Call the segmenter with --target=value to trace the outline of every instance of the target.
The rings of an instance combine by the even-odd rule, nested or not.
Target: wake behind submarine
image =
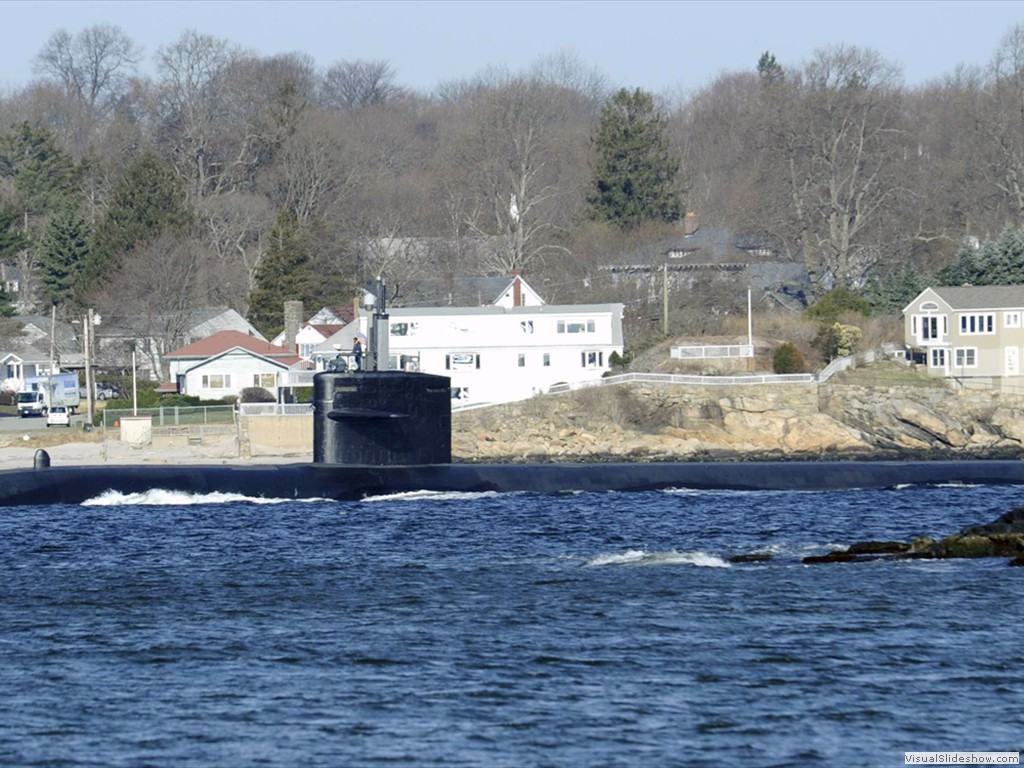
[[[326,372],[314,376],[314,456],[310,464],[207,466],[49,466],[0,472],[0,506],[82,503],[109,490],[127,494],[159,489],[201,494],[219,492],[271,498],[316,498],[346,500],[417,491],[452,492],[621,492],[671,489],[792,490],[837,490],[955,482],[971,484],[1024,484],[1024,462],[1003,460],[940,461],[716,462],[548,464],[480,464],[451,462],[450,379],[437,375],[394,371]]]

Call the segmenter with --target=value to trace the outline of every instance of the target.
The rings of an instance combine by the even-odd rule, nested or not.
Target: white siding
[[[195,396],[205,399],[220,399],[230,395],[238,396],[242,389],[254,386],[254,374],[273,374],[276,382],[278,373],[286,368],[243,350],[234,350],[226,354],[197,365],[186,373],[183,394]],[[230,376],[230,386],[218,387],[209,386],[216,377]],[[267,390],[277,396],[276,386]],[[207,377],[207,386],[204,386],[204,376]]]
[[[505,402],[523,399],[546,391],[552,384],[585,382],[600,379],[610,368],[610,356],[614,352],[622,353],[622,305],[609,305],[522,307],[506,311],[499,307],[437,310],[396,309],[390,312],[389,353],[396,366],[403,356],[419,359],[419,371],[450,377],[453,389],[462,390],[464,403]],[[467,363],[456,363],[453,355],[467,355]],[[584,332],[568,333],[570,326],[582,326]],[[362,331],[366,332],[366,317],[360,319]],[[560,321],[567,332],[558,332]]]

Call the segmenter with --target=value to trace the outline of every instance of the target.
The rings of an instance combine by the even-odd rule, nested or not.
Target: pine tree
[[[269,236],[269,246],[262,258],[255,274],[255,286],[249,297],[249,321],[269,338],[277,334],[283,327],[284,302],[290,300],[306,300],[310,295],[314,276],[308,245],[294,217],[286,212],[281,212]]]
[[[66,205],[46,226],[39,245],[37,257],[37,267],[45,296],[51,301],[64,306],[74,314],[78,314],[83,307],[82,297],[79,293],[83,286],[83,274],[88,262],[91,233],[87,222],[72,205]]]
[[[18,196],[17,208],[31,229],[34,224],[34,220],[58,209],[71,194],[76,177],[76,170],[72,159],[57,146],[53,136],[44,128],[34,128],[25,122],[11,129],[0,143],[0,175],[12,180]]]
[[[665,133],[665,121],[655,109],[652,96],[638,89],[631,93],[622,88],[604,104],[593,144],[597,155],[592,191],[588,198],[593,218],[607,222],[621,229],[630,229],[652,221],[677,221],[681,214],[683,206],[675,183],[680,164],[678,159],[672,156]]]
[[[115,270],[122,260],[136,248],[155,238],[168,228],[184,227],[190,219],[183,191],[172,169],[156,155],[148,152],[142,154],[127,167],[123,176],[113,190],[108,210],[97,226],[86,273],[88,281],[95,281]]]
[[[941,285],[973,285],[977,286],[990,285],[1015,285],[1024,284],[1024,231],[1007,228],[996,242],[985,241],[976,249],[965,245],[958,253],[956,262],[937,273],[936,282]]]
[[[13,206],[8,204],[0,208],[0,261],[10,261],[20,249],[24,248],[25,242],[21,228],[22,214]]]

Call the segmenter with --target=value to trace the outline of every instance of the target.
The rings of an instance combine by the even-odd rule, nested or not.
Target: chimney
[[[512,272],[513,276],[513,306],[518,307],[523,305],[523,301],[521,279],[520,277],[521,273],[518,269]]]
[[[303,301],[286,301],[284,304],[284,339],[283,346],[293,351],[297,351],[297,334],[302,323],[303,311]]]
[[[685,215],[682,223],[683,227],[684,235],[692,235],[699,229],[699,221],[696,212],[687,212]]]

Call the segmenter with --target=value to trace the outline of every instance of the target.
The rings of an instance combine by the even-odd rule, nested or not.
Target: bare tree
[[[132,256],[94,297],[94,305],[110,324],[116,324],[141,346],[137,348],[150,362],[162,381],[169,381],[169,370],[165,355],[179,346],[194,310],[203,303],[200,281],[202,252],[195,242],[169,234],[164,234],[133,252]]]
[[[464,173],[479,202],[467,209],[476,214],[468,223],[472,232],[484,236],[497,236],[501,245],[492,251],[490,269],[505,274],[537,265],[546,254],[566,251],[554,241],[560,225],[558,199],[563,193],[561,175],[571,161],[573,155],[559,152],[561,139],[571,112],[566,106],[566,100],[575,96],[564,90],[551,87],[532,79],[516,78],[472,101],[465,121],[449,146],[452,162]]]
[[[302,122],[293,134],[286,139],[278,153],[276,164],[263,175],[261,185],[276,210],[289,210],[300,225],[305,226],[340,204],[364,179],[364,168],[348,149],[344,137],[343,124],[336,116],[320,115]]]
[[[274,222],[274,213],[265,197],[248,193],[237,193],[205,198],[200,204],[198,212],[205,230],[208,246],[217,263],[213,268],[219,279],[215,283],[218,294],[214,299],[245,313],[247,298],[255,286],[255,274],[267,246],[266,236]]]
[[[118,26],[102,24],[86,28],[74,36],[62,29],[53,34],[33,61],[34,71],[55,80],[62,85],[77,115],[79,126],[74,147],[77,156],[83,154],[99,119],[110,114],[119,99],[125,92],[141,58],[141,49]]]
[[[1009,207],[1008,214],[1009,221],[1020,222],[1024,217],[1024,24],[1017,24],[1005,34],[990,63],[987,92],[988,98],[982,124],[995,153],[993,167],[993,181]]]
[[[530,69],[531,76],[544,83],[576,92],[584,99],[593,115],[598,114],[602,105],[613,90],[608,79],[600,70],[587,64],[574,51],[562,50],[551,55],[540,58],[533,63]]]
[[[229,42],[189,30],[176,43],[159,49],[157,55],[159,102],[160,139],[170,151],[179,175],[188,182],[189,199],[194,202],[209,194],[215,194],[230,186],[231,172],[239,165],[248,165],[252,160],[251,137],[247,136],[230,151],[217,146],[218,132],[224,127],[221,121],[224,111],[223,72],[241,54]]]
[[[325,107],[343,110],[357,109],[361,107],[372,106],[405,97],[408,91],[396,84],[394,68],[386,61],[353,61],[341,60],[332,65],[325,73],[320,88],[320,100]]]
[[[902,157],[901,89],[899,69],[871,51],[848,47],[818,51],[798,77],[772,87],[771,97],[774,110],[764,151],[765,171],[785,183],[786,212],[776,231],[802,256],[816,290],[823,291],[835,285],[858,286],[878,262],[881,244],[868,237],[870,229],[900,188],[897,160]]]

